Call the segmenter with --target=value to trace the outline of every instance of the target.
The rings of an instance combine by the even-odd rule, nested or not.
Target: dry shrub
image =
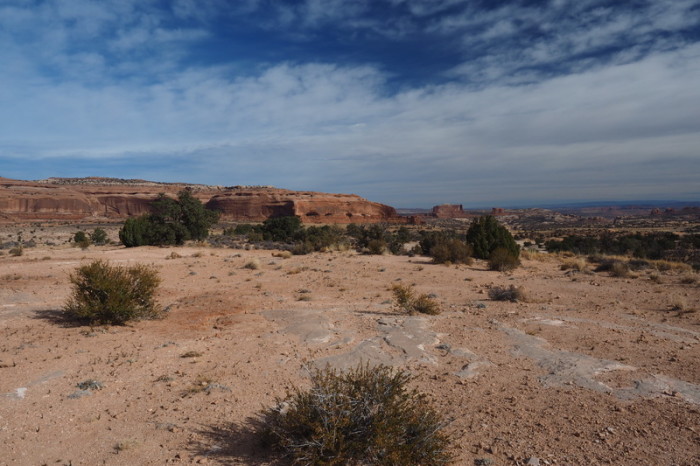
[[[562,259],[561,270],[573,270],[579,272],[585,272],[587,268],[587,264],[586,259],[579,257],[572,258]]]
[[[394,307],[400,312],[405,312],[411,315],[414,315],[419,313],[431,315],[435,315],[440,314],[441,310],[438,302],[426,294],[421,294],[416,297],[413,287],[398,284],[392,285],[392,292],[395,300]]]
[[[534,250],[530,249],[528,250],[522,250],[520,253],[520,258],[527,260],[531,260],[541,262],[546,262],[550,260],[552,256],[550,254],[541,252]]]
[[[681,277],[680,282],[683,284],[691,285],[696,283],[698,278],[694,275],[688,274]]]
[[[13,248],[12,248],[8,251],[9,255],[17,257],[20,256],[22,256],[24,252],[23,248],[21,245]]]
[[[669,306],[671,310],[680,312],[684,312],[688,310],[688,307],[686,302],[683,298],[679,297],[674,297]]]
[[[277,252],[273,252],[271,256],[276,257],[284,259],[288,259],[292,257],[292,252],[288,251],[281,251]]]
[[[497,286],[489,289],[488,294],[491,299],[497,301],[528,302],[528,296],[526,290],[521,286],[517,287],[511,284],[508,288],[504,287]]]
[[[489,269],[492,270],[504,272],[512,270],[518,267],[520,263],[517,256],[512,253],[508,249],[499,247],[492,252],[489,258],[488,263]]]
[[[660,271],[674,271],[682,273],[691,273],[693,270],[691,265],[685,263],[663,260],[658,260],[656,261],[652,261],[653,266]]]
[[[439,263],[443,264],[448,263],[471,265],[473,261],[472,256],[473,252],[473,248],[469,245],[458,239],[446,239],[446,240],[439,242],[431,248],[430,255],[433,259],[435,263]]]
[[[243,266],[245,269],[256,270],[260,268],[260,263],[258,259],[254,259],[249,261]]]
[[[630,269],[627,264],[623,262],[616,261],[611,264],[610,273],[611,277],[625,278],[630,277]]]
[[[332,369],[317,370],[311,374],[312,387],[305,391],[295,387],[284,399],[276,398],[277,407],[261,411],[261,434],[265,446],[281,452],[296,464],[337,465],[351,464],[402,465],[416,464],[429,465],[448,464],[452,458],[449,448],[452,442],[444,430],[446,423],[432,407],[424,395],[405,387],[411,376],[400,370],[396,371],[384,365],[371,367],[367,364],[339,373]]]
[[[624,278],[630,277],[630,268],[627,262],[621,259],[617,258],[609,257],[598,259],[599,265],[596,267],[595,272],[609,272],[611,276],[615,277]]]
[[[166,260],[173,259],[178,259],[183,257],[178,253],[174,251],[172,251],[167,257],[166,255]]]
[[[81,266],[70,276],[70,280],[73,285],[73,291],[64,307],[66,312],[80,319],[85,319],[91,323],[112,324],[122,324],[134,320],[159,317],[161,311],[156,304],[154,295],[160,282],[157,270],[141,264],[129,267],[110,265],[107,261],[96,260],[89,264]]]

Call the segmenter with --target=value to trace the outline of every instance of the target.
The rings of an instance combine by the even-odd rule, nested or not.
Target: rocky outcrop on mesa
[[[441,204],[433,207],[431,213],[433,217],[442,219],[457,218],[464,218],[473,217],[467,212],[465,212],[462,205],[452,204]]]
[[[393,207],[368,201],[356,195],[304,192],[265,188],[252,189],[240,188],[231,188],[212,197],[206,204],[208,208],[220,211],[223,219],[261,221],[271,217],[297,215],[306,223],[362,223],[386,221],[400,221]]]
[[[400,218],[393,207],[368,201],[356,195],[293,191],[278,189],[267,186],[236,186],[230,187],[177,183],[161,183],[148,181],[90,177],[86,178],[51,178],[39,181],[25,181],[0,178],[0,222],[25,221],[100,221],[119,220],[149,212],[151,202],[161,193],[173,196],[183,189],[190,189],[196,197],[210,208],[221,211],[223,221],[263,221],[269,217],[299,215],[305,223],[342,223],[401,222]]]

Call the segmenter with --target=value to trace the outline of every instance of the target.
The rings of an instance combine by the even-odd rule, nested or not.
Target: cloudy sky
[[[509,206],[570,201],[668,199],[700,201],[700,0],[553,0],[549,1],[445,0],[0,0],[0,177],[39,179],[51,176],[106,176],[227,185],[273,185],[285,188],[351,193],[399,207],[427,207],[440,203],[462,203],[466,206]]]

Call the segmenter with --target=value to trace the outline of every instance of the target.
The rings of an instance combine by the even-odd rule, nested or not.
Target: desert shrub
[[[616,261],[611,264],[610,275],[614,277],[625,278],[630,276],[630,269],[627,263],[625,263],[620,261]]]
[[[149,235],[150,223],[148,215],[144,215],[144,216],[128,218],[119,232],[119,238],[123,245],[127,247],[134,247],[143,246],[149,244]]]
[[[91,239],[84,231],[79,231],[74,234],[73,239],[75,247],[79,247],[84,250],[88,248],[91,244]]]
[[[700,242],[700,235],[687,235],[682,237],[674,233],[664,232],[614,234],[609,231],[595,236],[569,235],[560,240],[551,240],[546,242],[546,247],[549,252],[568,251],[580,254],[630,255],[637,258],[658,260],[663,258],[666,253],[679,247],[683,249],[695,249]]]
[[[246,235],[254,231],[254,226],[250,224],[238,224],[233,230],[233,234],[236,235]]]
[[[244,264],[244,268],[252,270],[256,270],[260,268],[260,261],[257,259],[252,259]]]
[[[438,302],[426,294],[421,294],[416,296],[412,287],[398,284],[392,286],[392,292],[394,296],[394,306],[398,311],[407,313],[411,315],[420,313],[432,315],[438,315],[441,311]]]
[[[303,229],[301,219],[297,216],[285,216],[279,217],[270,218],[264,221],[260,230],[265,240],[278,241],[285,241],[289,242],[293,241],[298,233]]]
[[[663,260],[657,260],[652,262],[653,267],[660,271],[675,271],[684,273],[688,273],[692,272],[693,268],[690,264],[679,262]]]
[[[411,304],[412,309],[414,313],[426,314],[431,315],[435,315],[440,314],[441,310],[440,311],[439,303],[432,298],[428,295],[424,294],[420,294],[419,296],[415,298]]]
[[[587,263],[585,259],[580,257],[576,257],[574,258],[567,258],[562,260],[561,267],[560,265],[561,270],[573,270],[579,272],[585,272],[587,268]]]
[[[435,263],[461,263],[469,265],[472,263],[472,248],[471,246],[456,238],[452,238],[450,239],[446,239],[434,245],[430,250],[429,254],[433,259]]]
[[[539,261],[540,262],[545,262],[551,259],[551,255],[544,253],[538,251],[533,249],[527,249],[525,250],[521,250],[520,254],[520,258],[527,260]]]
[[[347,240],[342,229],[336,226],[323,225],[325,226],[311,226],[298,232],[296,236],[297,241],[299,242],[297,246],[302,245],[301,247],[308,252],[328,250],[332,248],[342,248],[346,245]]]
[[[89,264],[81,266],[70,276],[70,280],[73,285],[73,291],[64,307],[64,311],[78,318],[87,320],[91,323],[122,324],[132,320],[158,317],[160,311],[155,301],[155,295],[160,279],[155,269],[144,265],[137,265],[129,267],[121,266],[112,266],[107,261],[96,260]]]
[[[20,256],[22,256],[24,253],[23,247],[20,243],[20,245],[10,249],[8,252],[9,255],[17,257]]]
[[[311,373],[311,389],[305,390],[294,387],[285,399],[277,399],[277,407],[261,411],[261,434],[265,446],[280,451],[296,464],[338,465],[351,464],[402,465],[414,464],[429,465],[447,464],[453,458],[449,451],[451,440],[445,432],[446,423],[423,395],[406,387],[411,378],[405,372],[384,366],[360,365],[353,369],[339,373],[329,368]]]
[[[518,267],[520,263],[517,256],[507,249],[502,247],[497,247],[491,254],[488,261],[488,265],[490,270],[500,271],[503,272],[512,270]]]
[[[385,241],[381,239],[371,239],[367,245],[367,253],[375,255],[380,255],[384,253],[387,249],[387,245]]]
[[[682,276],[680,281],[682,284],[686,284],[690,285],[691,284],[695,284],[697,281],[697,276],[689,274],[688,274],[684,276]]]
[[[493,216],[487,215],[475,220],[468,229],[466,237],[467,241],[473,248],[474,256],[485,260],[489,259],[494,251],[499,248],[505,249],[517,260],[519,256],[519,247],[512,235],[507,228],[500,224]]]
[[[507,301],[518,302],[516,301],[526,302],[528,298],[526,290],[522,287],[517,287],[511,284],[508,288],[504,287],[496,286],[489,289],[488,294],[491,299],[497,301]]]
[[[104,230],[100,228],[96,228],[89,236],[91,242],[96,245],[103,245],[107,243],[108,239],[107,234]]]

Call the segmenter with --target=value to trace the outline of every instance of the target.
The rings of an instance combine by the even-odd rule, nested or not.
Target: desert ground
[[[454,438],[455,464],[530,465],[700,465],[700,289],[695,273],[674,271],[638,271],[633,277],[619,278],[603,273],[563,271],[558,257],[536,254],[511,273],[489,272],[484,262],[455,266],[435,265],[426,257],[360,255],[354,251],[338,251],[283,258],[268,250],[240,250],[201,246],[125,248],[111,245],[77,249],[66,242],[76,228],[67,226],[36,231],[38,247],[25,249],[22,256],[0,255],[0,465],[277,464],[255,441],[251,419],[294,386],[307,386],[309,370],[328,365],[341,369],[363,362],[388,364],[413,374],[411,386],[426,394],[451,423],[447,428]],[[71,290],[69,275],[77,266],[101,258],[116,264],[153,264],[163,280],[157,299],[167,311],[164,318],[121,326],[83,326],[65,318],[61,310]],[[409,316],[396,311],[392,303],[392,284],[414,285],[417,292],[434,294],[444,312],[436,316]],[[492,301],[487,292],[492,286],[522,286],[529,296],[525,302]],[[0,238],[16,238],[18,226],[0,227]]]

